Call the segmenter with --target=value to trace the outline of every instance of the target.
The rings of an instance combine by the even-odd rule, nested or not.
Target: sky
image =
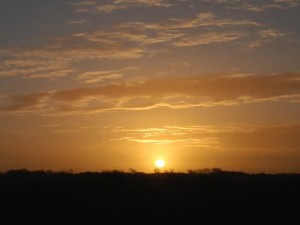
[[[217,167],[226,170],[242,171],[252,173],[300,173],[300,0],[100,0],[0,0],[0,172],[12,169],[93,171],[134,169],[143,172],[154,172],[156,159],[165,159],[165,170],[183,171]]]

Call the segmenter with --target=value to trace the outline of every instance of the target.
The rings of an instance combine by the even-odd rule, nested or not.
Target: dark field
[[[1,209],[0,213],[1,219],[0,224],[109,224],[126,224],[130,223],[141,224],[246,224],[298,224],[300,216],[300,174],[278,174],[274,175],[260,174],[248,174],[237,172],[183,173],[157,173],[151,174],[137,173],[111,172],[93,173],[89,172],[76,174],[61,172],[49,172],[39,171],[31,172],[23,170],[19,171],[10,171],[0,174],[0,193]]]

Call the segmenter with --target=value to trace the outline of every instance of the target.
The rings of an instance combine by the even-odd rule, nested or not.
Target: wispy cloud
[[[35,111],[37,107],[45,112],[92,113],[108,110],[144,110],[159,107],[168,107],[174,109],[178,109],[198,107],[211,107],[219,105],[230,106],[240,104],[250,104],[264,102],[272,102],[281,101],[292,102],[299,99],[300,95],[300,74],[281,74],[277,75],[253,75],[243,76],[225,75],[190,77],[169,77],[148,79],[144,79],[139,81],[125,82],[103,85],[96,87],[90,87],[65,90],[19,96],[7,96],[6,100],[1,102],[0,111],[17,111],[26,109]]]
[[[103,87],[87,89],[76,89],[68,91],[64,91],[55,93],[55,96],[63,100],[65,95],[67,100],[75,100],[85,96],[86,95],[95,94],[113,96],[136,96],[134,95],[151,96],[174,95],[178,94],[188,96],[202,96],[200,97],[210,96],[216,99],[234,99],[245,96],[256,98],[263,98],[286,95],[287,94],[298,94],[300,82],[298,82],[299,74],[282,74],[278,75],[264,75],[242,76],[228,76],[224,75],[191,77],[181,78],[183,77],[170,77],[151,79],[146,80],[140,83],[130,84],[119,84]]]
[[[85,72],[80,74],[77,79],[80,80],[84,80],[85,83],[94,83],[107,79],[117,79],[122,78],[124,73],[131,71],[136,71],[140,68],[136,67],[123,67],[125,68],[111,70],[97,71],[93,71]]]
[[[39,93],[24,95],[11,95],[4,97],[6,98],[1,99],[0,106],[0,112],[11,112],[18,111],[18,112],[35,111],[40,109],[44,106],[44,102],[49,95],[49,93],[45,92],[41,92]]]
[[[166,126],[162,127],[156,127],[140,129],[133,129],[117,128],[110,131],[117,137],[109,140],[114,141],[129,142],[145,144],[156,144],[160,145],[171,144],[176,144],[177,146],[181,146],[214,148],[219,146],[217,139],[214,135],[220,132],[220,128],[216,129],[212,126]]]
[[[193,17],[182,19],[170,18],[161,22],[157,23],[131,22],[126,22],[115,26],[111,29],[92,32],[88,34],[84,34],[80,36],[82,38],[92,42],[107,43],[118,43],[129,42],[138,44],[141,46],[146,46],[163,43],[170,44],[183,47],[186,46],[203,45],[217,43],[224,43],[236,40],[248,36],[247,27],[261,27],[261,24],[254,21],[246,20],[239,20],[218,18],[215,14],[209,12],[205,13],[200,13]],[[197,34],[193,33],[197,29]]]
[[[169,1],[163,0],[114,0],[114,3],[117,4],[123,3],[132,4],[140,4],[148,6],[167,7],[169,7],[173,5],[167,2]]]
[[[68,24],[80,25],[84,24],[88,22],[87,20],[72,20],[67,22],[69,23]]]
[[[166,48],[171,48],[175,46],[185,47],[199,45],[205,45],[217,43],[225,43],[230,42],[247,37],[248,33],[245,31],[247,27],[262,27],[259,23],[248,20],[239,20],[218,18],[215,14],[209,12],[197,14],[195,17],[176,19],[178,18],[170,18],[160,22],[155,23],[133,22],[126,22],[116,25],[111,28],[82,33],[78,33],[68,36],[57,38],[50,44],[40,47],[14,47],[6,49],[0,49],[0,54],[5,58],[10,58],[0,62],[0,77],[45,78],[54,78],[68,76],[72,74],[75,75],[81,72],[75,70],[71,65],[75,61],[83,60],[124,59],[133,59],[140,58],[146,55],[151,55],[153,45],[158,44],[164,44]],[[256,47],[267,41],[268,41],[284,35],[278,31],[271,29],[265,29],[259,31]],[[92,83],[106,79],[120,78],[122,73],[117,72],[113,75],[105,74],[105,77],[100,77],[91,79],[86,83]],[[72,24],[83,24],[87,20],[68,21]],[[250,43],[249,46],[256,44]],[[197,29],[197,33],[193,32]]]
[[[142,29],[163,30],[173,30],[194,28],[203,27],[203,28],[208,27],[223,27],[246,26],[261,26],[261,24],[257,22],[249,20],[242,20],[226,19],[218,18],[214,13],[210,12],[206,12],[204,13],[200,13],[193,17],[189,18],[180,19],[176,18],[170,18],[162,22],[149,24],[139,22],[135,23],[130,22],[120,25],[119,27]]]
[[[67,123],[65,124],[51,124],[47,126],[47,125],[42,127],[46,128],[49,131],[53,133],[82,133],[91,128],[90,126],[85,126],[80,124],[74,123]]]
[[[225,8],[233,10],[244,10],[254,12],[263,12],[270,9],[275,9],[280,10],[287,9],[300,6],[300,2],[297,0],[277,0],[261,1],[241,0],[205,0],[205,2],[210,3],[221,4],[225,5]]]
[[[72,65],[73,61],[85,60],[87,59],[92,60],[99,59],[97,60],[106,59],[133,59],[142,57],[145,53],[145,49],[139,46],[129,46],[124,43],[113,41],[106,42],[104,41],[100,44],[86,39],[84,34],[66,37],[55,40],[52,44],[38,48],[14,47],[0,50],[0,55],[5,59],[0,62],[0,77],[42,78],[54,78],[67,76],[80,73]]]
[[[187,147],[207,148],[232,149],[243,151],[248,150],[271,150],[271,154],[277,154],[276,150],[296,151],[300,146],[300,142],[297,137],[300,135],[300,124],[287,124],[261,125],[235,124],[233,125],[223,125],[181,126],[172,126],[154,127],[129,129],[123,128],[112,128],[105,130],[110,133],[111,138],[110,141],[128,142],[146,144],[176,144],[176,146]]]
[[[84,1],[76,3],[71,3],[71,5],[76,7],[75,12],[92,12],[90,11],[98,12],[111,13],[118,10],[124,10],[133,7],[157,7],[166,8],[179,5],[171,1],[161,0],[112,0],[105,4],[100,4],[94,1]],[[297,0],[271,0],[267,1],[235,0],[205,0],[199,3],[213,4],[217,4],[224,5],[225,8],[231,10],[244,10],[257,13],[262,12],[273,9],[278,10],[283,10],[300,6],[300,2]],[[187,1],[179,1],[180,4],[186,4],[191,7],[191,2]]]
[[[10,56],[43,59],[57,59],[65,61],[66,60],[92,59],[117,59],[138,58],[144,55],[144,50],[140,48],[136,47],[125,46],[124,44],[115,42],[104,43],[100,45],[92,42],[87,42],[80,40],[76,37],[67,37],[57,41],[53,45],[47,46],[44,48],[15,48],[7,49],[6,55]]]
[[[299,74],[283,74],[279,75],[269,75],[237,76],[205,76],[185,78],[180,77],[174,78],[149,79],[136,83],[129,83],[117,84],[93,88],[77,89],[55,92],[52,97],[57,100],[71,104],[81,99],[89,98],[95,96],[102,96],[112,103],[107,109],[148,109],[163,106],[175,109],[197,107],[209,107],[217,105],[225,105],[229,106],[237,104],[261,102],[262,101],[277,101],[281,100],[288,101],[299,97],[299,82],[296,81],[299,79]],[[103,99],[100,105],[102,106]]]
[[[92,6],[97,4],[96,1],[78,1],[80,2],[72,3],[68,3],[68,4],[76,6]]]
[[[104,74],[100,75],[96,73],[98,72],[88,72],[90,73],[85,73],[85,75],[94,76],[94,78],[92,78],[85,80],[85,83],[94,83],[109,79],[109,80],[122,78],[123,76],[122,74],[116,73],[109,74],[103,75]],[[95,75],[98,75],[96,78]]]
[[[77,3],[74,3],[71,5],[79,7],[75,9],[75,12],[88,12],[92,11],[97,12],[111,13],[117,10],[122,10],[133,7],[164,7],[162,8],[174,6],[172,5],[175,5],[165,0],[112,0],[105,4],[96,3],[95,1],[85,1]]]
[[[117,10],[126,9],[128,8],[128,5],[119,5],[111,4],[107,4],[105,5],[101,5],[94,8],[98,11],[99,11],[107,13],[110,13]]]
[[[0,77],[15,77],[28,78],[26,79],[33,78],[54,78],[66,76],[74,72],[74,69],[69,68],[68,63],[54,59],[47,60],[40,57],[33,59],[29,57],[16,57],[15,59],[11,59],[0,62],[0,67],[2,68],[0,72]]]
[[[266,29],[268,30],[263,30],[258,33],[264,38],[275,38],[285,36],[285,34],[279,31],[272,29]]]
[[[260,47],[264,44],[268,43],[272,41],[283,37],[287,35],[287,34],[284,33],[274,29],[267,29],[259,31],[258,31],[255,38],[245,45],[248,47],[254,49]]]
[[[173,44],[180,47],[190,46],[201,45],[205,45],[215,43],[223,43],[233,41],[241,38],[246,36],[245,33],[239,33],[235,32],[231,33],[226,33],[218,32],[220,33],[212,32],[209,33],[207,33],[199,35],[193,35],[187,36],[178,41]]]

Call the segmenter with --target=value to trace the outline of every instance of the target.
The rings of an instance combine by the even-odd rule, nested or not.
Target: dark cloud
[[[189,77],[169,77],[149,79],[135,83],[125,83],[89,88],[80,88],[76,89],[59,91],[54,93],[53,98],[63,101],[74,101],[85,97],[101,95],[113,97],[136,96],[167,96],[178,95],[196,97],[207,97],[214,101],[225,100],[231,100],[243,97],[256,98],[258,99],[278,97],[288,95],[300,95],[300,74],[294,74],[264,75],[224,75]]]
[[[42,101],[48,96],[49,96],[49,93],[45,92],[42,92],[33,94],[25,95],[11,95],[5,100],[7,101],[0,102],[0,112],[24,111],[29,110],[37,109],[40,105],[41,108]]]
[[[121,81],[121,83],[111,84],[93,87],[70,89],[20,96],[8,96],[6,100],[2,102],[1,111],[17,111],[30,108],[34,110],[36,105],[40,105],[41,101],[45,99],[42,106],[45,111],[52,110],[69,112],[80,111],[93,111],[117,109],[149,109],[162,106],[177,109],[181,108],[208,107],[219,105],[229,106],[243,103],[272,102],[282,100],[296,103],[300,97],[300,74],[292,74],[264,75],[245,75],[241,74],[231,75],[212,75],[192,77],[170,77],[142,79],[138,81]]]

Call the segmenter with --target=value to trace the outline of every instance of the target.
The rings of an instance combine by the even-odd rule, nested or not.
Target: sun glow
[[[157,159],[155,162],[156,167],[159,168],[163,168],[165,165],[165,161],[162,159]]]

